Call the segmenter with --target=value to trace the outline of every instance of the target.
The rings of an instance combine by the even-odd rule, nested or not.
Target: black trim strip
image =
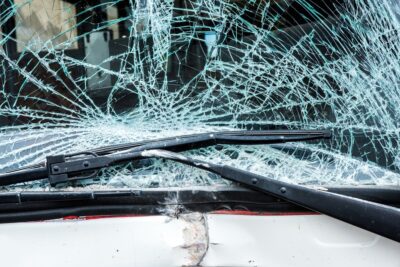
[[[4,204],[16,204],[30,202],[49,202],[83,200],[125,199],[130,198],[137,203],[156,203],[162,200],[167,196],[172,197],[180,196],[180,198],[185,197],[187,201],[196,200],[208,201],[215,198],[228,200],[232,198],[236,199],[241,198],[243,199],[250,198],[252,202],[254,199],[273,200],[278,198],[247,189],[242,187],[230,186],[220,187],[176,188],[130,190],[88,191],[52,191],[48,192],[34,191],[12,192],[0,193],[0,206]],[[326,187],[327,191],[374,202],[394,206],[400,206],[400,187],[361,186],[346,187]]]
[[[241,210],[263,212],[303,212],[308,210],[275,197],[240,187],[231,186],[216,188],[211,187],[179,189],[154,189],[134,190],[67,192],[36,192],[0,193],[0,223],[31,221],[54,219],[69,216],[114,215],[122,215],[135,214],[145,215],[162,214],[166,207],[174,209],[180,212],[192,211],[203,212],[209,212],[221,210]],[[400,188],[394,187],[336,187],[327,189],[331,192],[335,192],[396,207],[400,207]]]

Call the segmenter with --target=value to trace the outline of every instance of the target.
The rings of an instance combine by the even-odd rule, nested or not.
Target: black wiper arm
[[[255,144],[271,144],[315,140],[327,138],[331,138],[331,132],[326,130],[272,130],[270,131],[225,131],[190,135],[131,143],[127,144],[116,145],[68,155],[51,156],[47,157],[46,166],[39,166],[32,168],[19,170],[4,174],[0,174],[0,186],[15,184],[48,178],[51,185],[72,180],[84,179],[80,173],[98,169],[110,166],[131,160],[131,153],[154,149],[164,149],[177,152],[200,148],[220,144],[257,145]],[[114,152],[119,152],[119,154],[113,155]]]
[[[219,165],[194,159],[172,152],[160,150],[150,150],[141,153],[140,157],[151,157],[162,158],[180,162],[185,164],[212,172],[219,175],[224,178],[261,192],[269,194],[306,208],[332,217],[377,234],[386,237],[395,241],[400,242],[400,209],[393,207],[339,194],[287,183],[225,165]]]

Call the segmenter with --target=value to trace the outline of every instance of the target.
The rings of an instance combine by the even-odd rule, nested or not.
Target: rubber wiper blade
[[[327,139],[331,138],[331,131],[327,130],[267,130],[265,131],[224,131],[204,133],[180,136],[158,139],[148,140],[137,142],[121,144],[109,146],[93,149],[89,151],[84,151],[87,153],[95,153],[99,155],[103,155],[122,150],[133,149],[132,151],[136,151],[153,148],[154,149],[166,149],[177,152],[200,148],[220,144],[254,145],[261,144],[273,144],[289,142],[293,142],[308,141],[322,139]]]
[[[131,153],[139,152],[152,149],[164,149],[176,152],[184,151],[222,144],[250,145],[271,144],[290,142],[308,141],[322,139],[327,139],[331,137],[331,132],[327,130],[269,130],[267,131],[226,131],[196,134],[159,139],[109,146],[82,152],[71,154],[52,156],[48,156],[46,163],[40,166],[13,171],[8,173],[0,174],[0,186],[9,185],[49,178],[51,185],[72,180],[77,180],[92,177],[95,173],[89,176],[81,176],[80,174],[84,172],[98,170],[102,168],[129,161]],[[118,153],[118,155],[113,155],[113,153]]]

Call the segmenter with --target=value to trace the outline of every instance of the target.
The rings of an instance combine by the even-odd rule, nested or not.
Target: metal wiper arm
[[[400,209],[393,207],[360,199],[339,194],[284,182],[225,165],[221,165],[190,158],[177,153],[160,150],[151,150],[140,153],[140,157],[153,157],[167,159],[179,162],[217,174],[224,178],[261,192],[278,197],[287,201],[306,208],[332,217],[398,242],[400,242]]]
[[[253,145],[260,144],[271,144],[315,140],[327,138],[331,138],[331,132],[326,130],[272,130],[268,131],[224,131],[218,132],[197,134],[145,141],[104,147],[88,151],[66,155],[51,156],[47,157],[46,164],[32,168],[26,168],[7,173],[0,174],[0,185],[2,186],[49,178],[51,185],[72,180],[84,179],[80,175],[80,173],[99,169],[131,160],[130,153],[138,152],[153,149],[163,149],[178,152],[221,144]]]

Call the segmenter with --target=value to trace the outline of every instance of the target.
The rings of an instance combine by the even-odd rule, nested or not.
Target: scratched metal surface
[[[383,266],[399,266],[400,262],[398,255],[400,244],[363,230],[322,215],[271,216],[188,213],[176,217],[156,216],[81,219],[9,224],[0,224],[0,248],[2,252],[1,263],[5,266],[105,266],[121,267],[126,266],[148,267],[159,266],[273,266],[346,266],[351,259],[351,265],[356,267]]]

